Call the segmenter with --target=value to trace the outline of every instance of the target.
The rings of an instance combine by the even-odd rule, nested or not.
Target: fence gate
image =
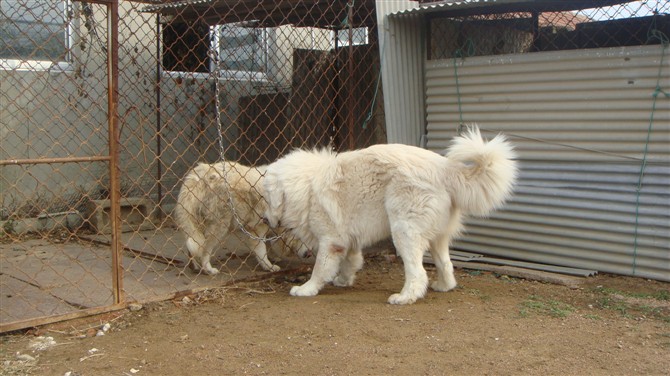
[[[323,146],[342,150],[385,142],[374,1],[336,2],[214,1],[14,0],[0,2],[0,231],[0,332],[122,308],[132,301],[144,302],[167,299],[186,293],[269,275],[244,244],[246,234],[237,232],[227,238],[216,251],[211,264],[221,272],[214,276],[191,270],[183,236],[172,216],[185,174],[199,162],[237,161],[253,168],[269,163],[295,147]],[[271,261],[288,271],[302,262],[291,256],[292,238],[269,243]],[[247,181],[253,195],[259,181]]]
[[[121,284],[118,246],[109,239],[106,246],[98,246],[79,237],[82,232],[90,233],[91,217],[85,213],[92,200],[118,201],[118,189],[114,189],[118,142],[114,142],[117,126],[114,106],[116,93],[116,4],[100,2],[74,3],[63,1],[3,1],[0,5],[0,69],[2,121],[0,127],[0,221],[2,228],[0,270],[0,325],[8,330],[49,321],[48,316],[68,318],[109,310],[119,305]],[[110,229],[119,206],[107,205],[104,213]]]

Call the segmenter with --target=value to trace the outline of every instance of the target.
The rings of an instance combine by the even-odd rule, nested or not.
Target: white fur
[[[230,196],[237,215],[246,230],[258,238],[266,238],[271,230],[262,220],[262,216],[267,206],[261,194],[264,165],[257,168],[245,166],[235,162],[222,162],[213,164],[200,163],[189,172],[184,179],[175,209],[175,219],[178,226],[186,235],[186,245],[189,255],[191,268],[210,274],[217,274],[219,270],[211,266],[210,259],[215,247],[222,245],[230,233],[239,230],[239,225],[234,216],[230,201]],[[255,255],[258,262],[263,269],[270,271],[277,271],[281,268],[269,261],[265,242],[250,237],[240,232],[240,236]]]
[[[391,236],[405,269],[405,283],[400,293],[391,295],[388,300],[391,304],[410,304],[425,296],[429,279],[422,264],[423,253],[429,248],[437,267],[437,280],[430,285],[436,291],[448,291],[456,286],[449,250],[450,241],[462,230],[462,216],[484,216],[503,204],[511,193],[516,179],[517,170],[513,148],[501,134],[487,143],[483,140],[477,127],[473,125],[465,134],[454,139],[445,157],[424,149],[400,144],[376,145],[361,150],[337,153],[326,150],[296,150],[268,166],[264,184],[268,206],[265,216],[271,226],[281,225],[294,231],[310,248],[318,250],[312,276],[305,284],[291,288],[291,296],[314,296],[327,282],[339,286],[352,286],[356,272],[363,266],[362,248]]]

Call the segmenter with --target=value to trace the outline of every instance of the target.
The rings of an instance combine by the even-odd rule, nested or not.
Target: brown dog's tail
[[[177,199],[177,203],[174,210],[175,221],[180,230],[185,234],[187,248],[191,256],[196,253],[198,248],[203,245],[206,239],[201,229],[203,204],[206,206],[204,194],[207,190],[208,183],[207,178],[210,173],[214,170],[210,165],[204,164],[199,164],[185,177]]]

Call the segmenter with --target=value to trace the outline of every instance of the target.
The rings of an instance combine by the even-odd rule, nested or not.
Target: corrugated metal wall
[[[422,76],[424,59],[425,55],[422,51],[423,17],[417,14],[407,16],[402,19],[386,17],[389,14],[419,6],[416,1],[398,1],[378,0],[376,3],[381,61],[387,138],[388,143],[401,143],[413,145],[419,145],[424,131],[424,90]]]
[[[670,100],[662,95],[658,96],[652,123],[653,96],[657,83],[667,92],[670,88],[670,49],[657,46],[649,46],[476,57],[459,60],[440,60],[427,62],[425,74],[428,148],[437,151],[445,148],[458,129],[459,117],[456,79],[458,75],[463,122],[478,122],[490,137],[500,131],[507,133],[519,152],[521,170],[520,182],[510,203],[490,219],[470,221],[465,236],[453,247],[487,254],[670,281]],[[641,178],[641,188],[638,195],[637,188]]]

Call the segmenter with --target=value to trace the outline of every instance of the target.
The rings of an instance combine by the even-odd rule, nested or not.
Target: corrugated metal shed
[[[574,9],[588,2],[583,0],[479,0],[432,3],[420,6],[417,1],[401,0],[394,1],[376,0],[376,6],[382,68],[382,79],[384,90],[384,102],[386,117],[387,139],[389,143],[400,143],[425,146],[424,88],[423,80],[418,78],[423,76],[425,56],[425,15],[437,12],[449,11],[452,15],[476,14],[492,12],[503,7],[520,11],[535,7],[540,3],[548,10],[556,10]],[[627,0],[598,0],[589,2],[600,5],[623,3]]]
[[[502,131],[508,135],[519,151],[521,174],[515,196],[506,207],[490,218],[469,220],[465,236],[454,244],[454,248],[496,256],[670,281],[670,101],[656,90],[658,84],[666,92],[670,91],[670,49],[661,45],[607,48],[475,57],[426,61],[423,40],[414,40],[385,57],[382,62],[397,62],[420,55],[423,60],[421,71],[398,71],[388,79],[409,80],[414,73],[425,82],[425,107],[420,114],[426,118],[427,148],[437,151],[445,148],[458,131],[461,115],[465,122],[478,122],[489,137]],[[449,16],[501,11],[523,11],[542,2],[546,10],[569,10],[584,6],[583,1],[482,0],[465,3],[440,3],[390,14],[387,22],[395,25],[395,38],[400,40],[426,21],[417,18],[448,10]],[[385,95],[394,95],[391,105],[411,98],[409,92],[391,93],[384,76]],[[388,141],[415,143],[398,129],[398,137]],[[618,4],[625,1],[596,1],[593,6]],[[397,110],[386,103],[388,117]],[[652,122],[653,96],[658,94]],[[460,93],[457,97],[456,76]]]
[[[670,103],[666,98],[658,101],[651,126],[652,100],[660,74],[661,84],[667,87],[670,67],[666,59],[661,67],[662,45],[622,48],[578,50],[515,55],[474,57],[463,60],[442,60],[429,62],[426,67],[428,148],[436,151],[445,148],[456,132],[460,119],[455,88],[457,74],[464,121],[478,123],[492,135],[503,130],[516,145],[521,161],[521,178],[514,199],[502,210],[489,219],[471,221],[466,236],[455,244],[456,248],[513,258],[652,278],[670,281]],[[638,197],[637,186],[642,182]]]
[[[416,1],[393,1],[377,0],[376,3],[379,37],[386,126],[387,132],[387,142],[392,143],[401,143],[419,146],[424,130],[424,92],[422,76],[425,55],[422,51],[423,31],[424,24],[421,15],[411,15],[399,21],[385,16],[389,14],[418,6]]]

